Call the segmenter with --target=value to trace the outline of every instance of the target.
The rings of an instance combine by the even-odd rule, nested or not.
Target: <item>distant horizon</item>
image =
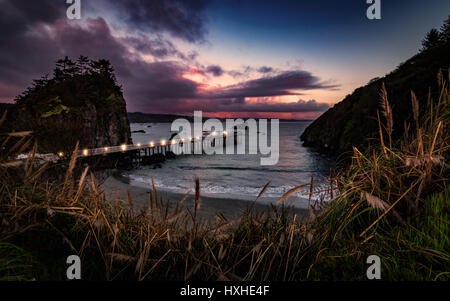
[[[159,116],[170,116],[189,117],[193,117],[193,113],[190,115],[186,113],[149,113],[137,111],[132,112],[128,111],[127,110],[127,114],[139,114]],[[260,118],[258,117],[253,116],[239,117],[218,117],[207,113],[202,117],[207,118],[211,118],[226,119],[231,118],[235,119],[242,118]],[[321,116],[320,114],[317,118],[313,119],[306,119],[284,118],[277,118],[281,121],[313,121]],[[13,105],[14,105],[14,103],[8,102],[0,102],[0,104]]]
[[[177,114],[165,113],[155,113],[135,112],[128,112],[127,110],[127,114],[140,114],[149,115],[168,116],[174,116],[185,117],[189,117],[193,118],[193,115],[190,115],[181,113]],[[287,119],[279,118],[281,122],[282,121],[313,121],[316,119]],[[213,116],[208,116],[210,115],[206,113],[203,117],[205,118],[209,118],[228,119],[226,118],[217,117]],[[243,118],[256,118],[254,117],[234,117],[234,119]]]

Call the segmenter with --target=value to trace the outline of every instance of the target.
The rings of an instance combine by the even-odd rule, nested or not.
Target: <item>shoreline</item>
[[[271,205],[253,201],[250,196],[227,195],[227,198],[222,194],[211,195],[213,194],[206,195],[200,194],[200,208],[197,212],[199,217],[206,219],[213,220],[219,212],[229,220],[239,219],[246,210],[254,205],[254,211],[260,214],[266,212],[271,209]],[[105,179],[99,186],[103,191],[108,201],[122,200],[126,201],[129,193],[134,209],[137,211],[144,210],[148,207],[150,196],[152,190],[151,185],[144,187],[145,184],[139,185],[132,185],[129,179],[121,175],[120,170],[115,170],[112,174]],[[163,199],[163,206],[169,202],[169,208],[173,209],[179,200],[183,198],[186,194],[157,188],[157,193],[158,199]],[[308,210],[291,206],[287,209],[296,214],[300,220],[308,214]],[[182,207],[190,209],[194,207],[194,194],[192,191],[184,201]],[[267,202],[274,199],[261,197],[260,200]],[[281,208],[281,205],[277,205],[276,208]]]

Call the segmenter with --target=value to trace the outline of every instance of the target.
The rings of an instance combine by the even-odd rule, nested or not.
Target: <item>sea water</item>
[[[280,148],[279,160],[277,164],[272,166],[260,166],[260,155],[251,155],[247,154],[239,155],[189,155],[179,156],[175,159],[168,160],[159,166],[141,166],[122,174],[130,179],[131,184],[143,187],[150,187],[153,178],[157,190],[167,190],[179,193],[194,191],[194,180],[197,176],[200,181],[200,187],[202,195],[249,200],[254,200],[270,180],[271,184],[259,202],[273,202],[294,187],[311,182],[311,176],[314,176],[314,191],[325,191],[329,186],[327,178],[332,167],[332,161],[308,148],[303,147],[299,137],[310,123],[309,121],[297,122],[280,122],[279,130]],[[145,131],[145,133],[132,133],[133,144],[147,143],[151,141],[158,142],[162,139],[169,139],[171,135],[171,123],[144,123],[140,124],[131,124],[131,131]],[[325,193],[316,193],[310,198],[306,194],[310,192],[310,188],[306,187],[296,193],[297,200],[291,204],[299,208],[307,208],[312,201],[323,200],[327,197]]]

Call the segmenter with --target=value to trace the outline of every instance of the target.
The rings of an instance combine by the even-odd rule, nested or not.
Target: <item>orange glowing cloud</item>
[[[222,84],[216,83],[207,83],[208,79],[207,78],[203,72],[199,71],[199,69],[195,67],[190,67],[188,72],[185,73],[180,76],[183,78],[192,81],[198,84],[198,88],[199,90],[208,91],[212,91],[220,89],[223,87]]]
[[[187,73],[182,74],[182,78],[192,81],[199,84],[205,84],[206,80],[207,80],[204,74],[197,69],[199,68],[191,67]]]
[[[249,103],[259,103],[263,102],[268,103],[288,103],[297,102],[298,100],[298,96],[296,95],[281,95],[279,96],[257,97],[245,97],[245,101]]]
[[[222,88],[222,85],[220,84],[214,85],[204,84],[200,86],[199,85],[199,90],[207,91],[211,91],[218,90]]]

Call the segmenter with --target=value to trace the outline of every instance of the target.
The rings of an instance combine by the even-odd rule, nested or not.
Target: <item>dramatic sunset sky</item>
[[[34,80],[52,71],[56,60],[67,55],[74,59],[82,55],[95,59],[108,58],[115,68],[118,80],[123,87],[128,111],[133,112],[188,114],[192,116],[194,110],[203,110],[205,115],[239,117],[315,118],[355,89],[375,77],[384,75],[418,51],[422,39],[429,28],[438,27],[450,12],[450,1],[436,0],[423,1],[419,0],[404,1],[382,0],[382,20],[368,20],[366,16],[367,0],[299,0],[295,1],[231,0],[192,1],[134,0],[119,1],[101,0],[81,0],[82,20],[67,20],[65,0],[0,0],[0,102],[10,102]]]

